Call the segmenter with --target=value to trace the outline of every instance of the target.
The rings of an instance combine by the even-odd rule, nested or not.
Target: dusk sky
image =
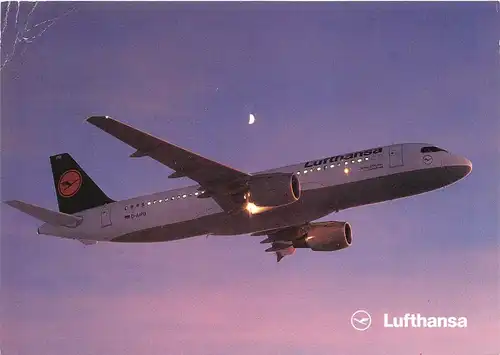
[[[500,353],[499,215],[500,139],[500,21],[496,3],[141,3],[39,3],[30,20],[30,27],[74,8],[39,36],[46,23],[33,29],[31,43],[18,42],[13,57],[1,71],[1,201],[17,199],[58,210],[48,156],[68,151],[107,194],[117,200],[193,184],[189,179],[166,179],[172,171],[151,158],[129,159],[133,149],[83,121],[90,115],[106,115],[247,173],[393,143],[427,142],[471,159],[474,171],[463,180],[446,188],[414,197],[342,211],[320,219],[350,222],[353,228],[353,246],[344,250],[328,253],[299,250],[279,263],[259,242],[263,237],[242,236],[198,238],[155,244],[102,243],[86,247],[75,241],[35,234],[41,222],[1,204],[1,269],[0,348],[4,355],[163,355],[167,354],[204,355],[337,355],[490,355]],[[398,316],[413,312],[431,316],[467,316],[467,329],[384,329],[383,313]],[[350,326],[350,316],[360,308],[372,313],[373,327],[361,333]],[[11,49],[16,23],[14,1],[2,42],[2,63]],[[22,3],[17,26],[22,29],[32,4]],[[249,113],[256,115],[256,123],[248,126]],[[8,5],[3,2],[2,19]]]

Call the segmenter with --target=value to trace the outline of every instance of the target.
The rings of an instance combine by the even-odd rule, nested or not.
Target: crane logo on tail
[[[68,170],[62,174],[59,180],[58,187],[58,191],[59,195],[66,198],[74,196],[78,192],[82,185],[82,176],[79,171],[75,170]]]

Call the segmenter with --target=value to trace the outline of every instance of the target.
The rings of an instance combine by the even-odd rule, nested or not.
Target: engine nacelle
[[[352,232],[350,224],[346,222],[320,222],[318,223],[311,223],[308,233],[302,238],[293,242],[293,246],[296,248],[309,248],[314,251],[334,251],[346,248],[352,244]]]
[[[267,207],[276,207],[290,204],[298,200],[301,194],[301,188],[299,180],[295,174],[288,173],[270,173],[268,174],[264,174],[252,176],[248,183],[250,197],[249,201],[258,206]]]

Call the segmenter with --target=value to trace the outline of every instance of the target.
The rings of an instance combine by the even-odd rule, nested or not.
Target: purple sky
[[[91,3],[75,4],[78,10],[63,18],[20,52],[2,71],[2,200],[19,199],[57,210],[48,156],[68,151],[112,198],[120,199],[188,185],[189,179],[167,180],[170,170],[150,159],[127,159],[134,150],[82,121],[91,114],[105,114],[238,169],[251,172],[356,150],[399,142],[430,142],[472,160],[473,174],[453,186],[416,197],[340,212],[323,220],[348,220],[354,228],[353,247],[333,254],[301,250],[279,264],[250,236],[197,238],[168,243],[136,245],[108,244],[86,247],[77,242],[36,235],[37,221],[2,205],[0,344],[5,355],[170,354],[237,355],[260,354],[487,355],[500,351],[499,262],[499,114],[500,80],[498,43],[500,24],[494,3],[363,4],[359,3],[228,3]],[[468,329],[383,329],[381,322],[383,312],[401,316],[405,313],[469,317]],[[350,315],[359,308],[371,311],[375,323],[367,332],[358,332],[350,326]],[[35,13],[35,23],[62,13],[72,6],[66,3],[41,3]],[[250,127],[247,122],[250,111],[256,114],[257,122]],[[21,15],[30,11],[26,3]]]

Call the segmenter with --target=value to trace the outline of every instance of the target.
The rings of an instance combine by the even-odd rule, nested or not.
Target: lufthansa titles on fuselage
[[[342,161],[348,160],[360,157],[365,157],[370,156],[376,154],[382,153],[383,148],[376,148],[374,149],[370,149],[368,150],[351,153],[344,155],[340,155],[313,161],[309,161],[305,163],[304,167],[306,168]]]

